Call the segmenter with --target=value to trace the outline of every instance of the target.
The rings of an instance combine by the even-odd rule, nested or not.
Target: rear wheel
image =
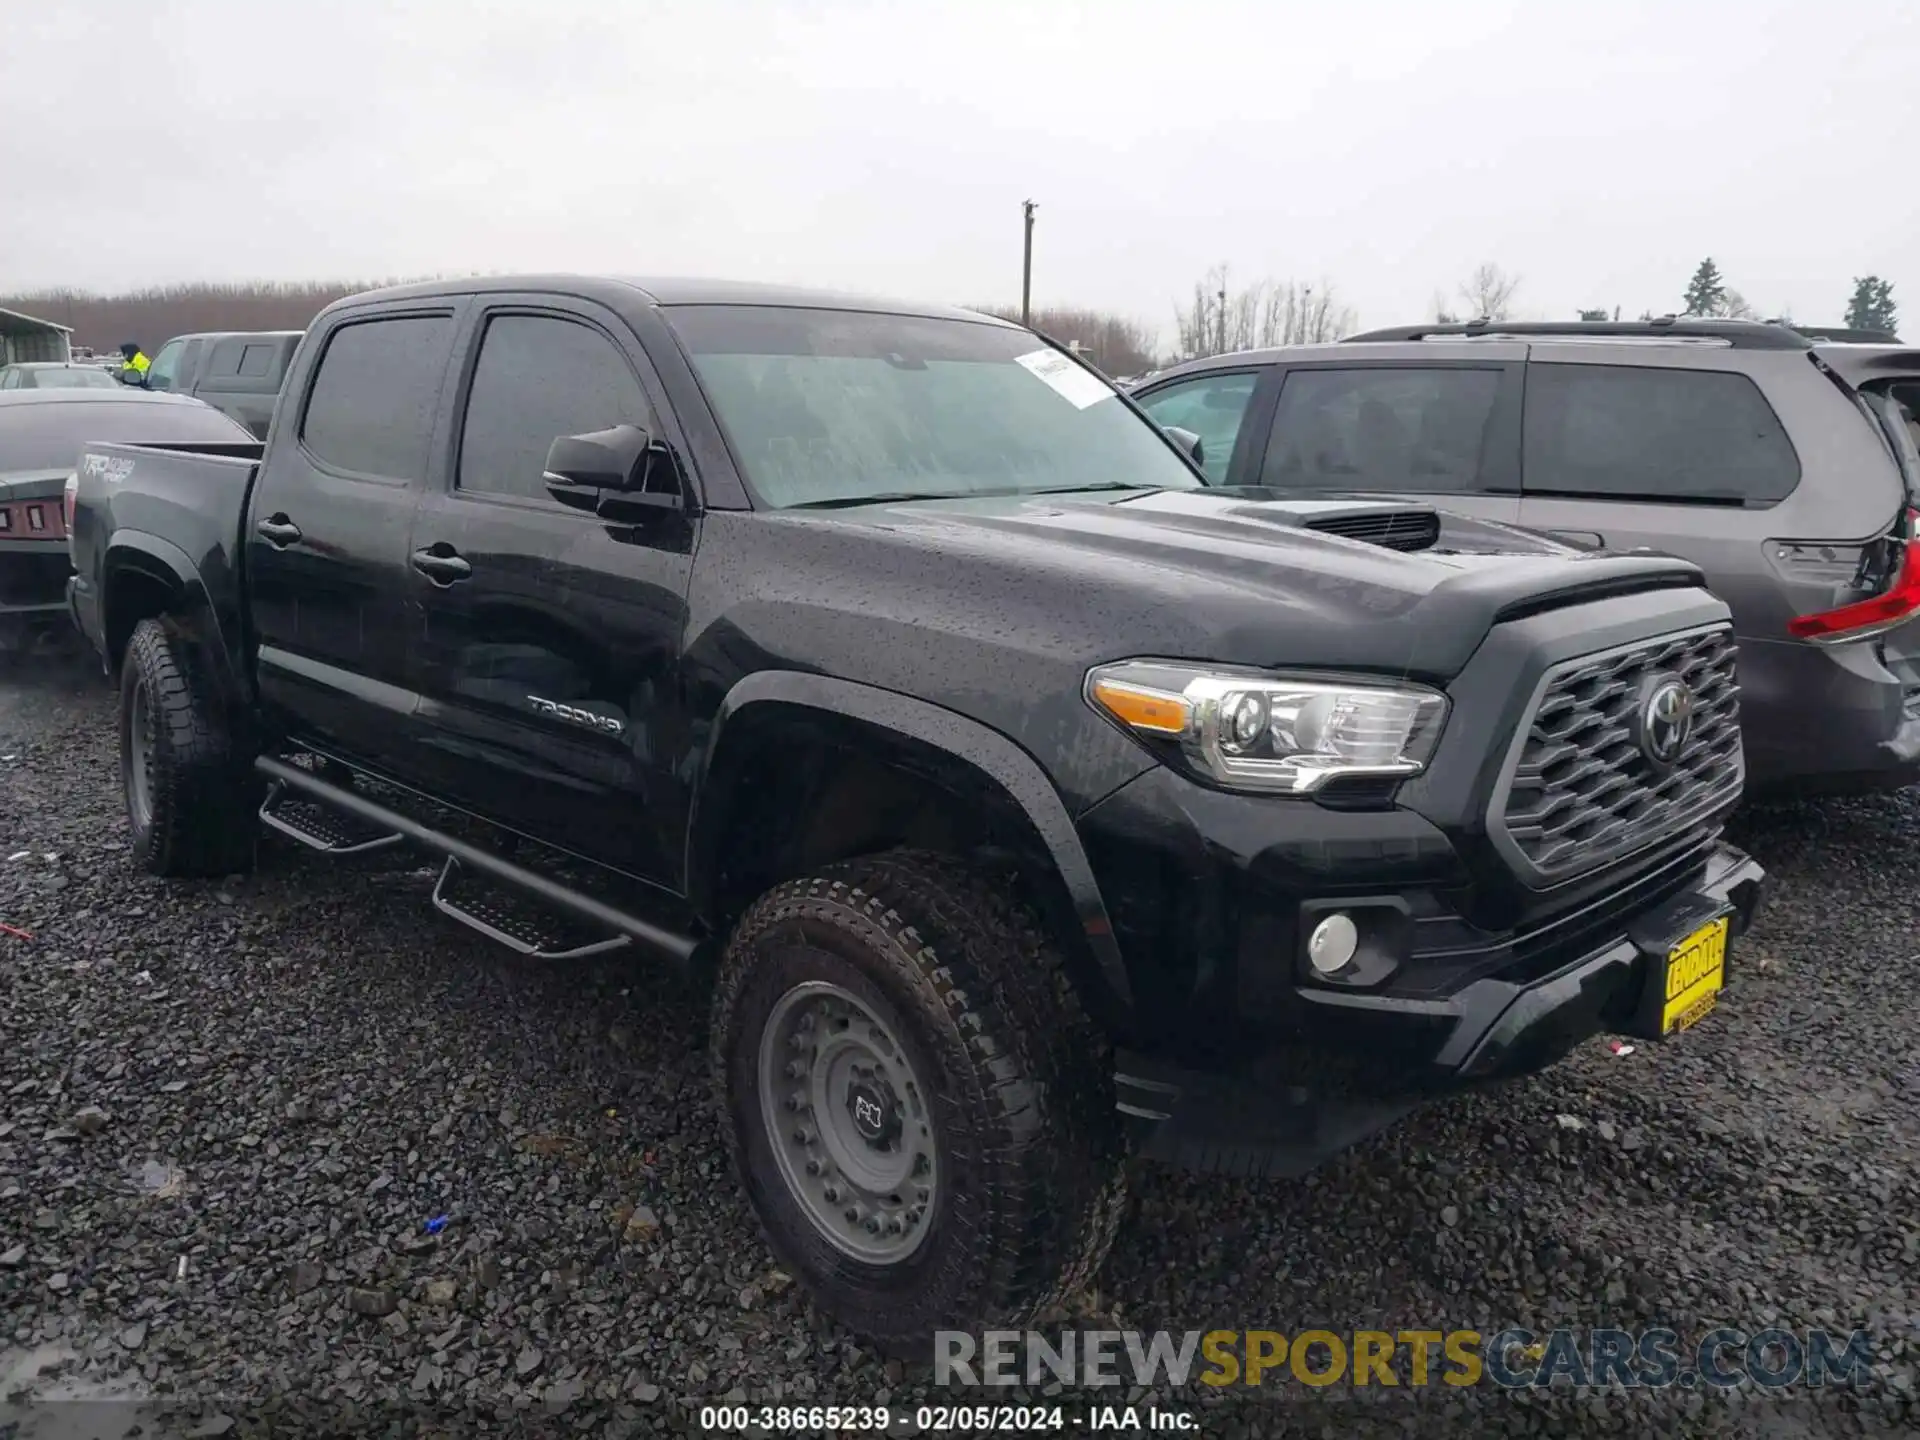
[[[948,856],[895,852],[842,865],[771,890],[738,923],[721,964],[710,1044],[734,1161],[773,1249],[829,1314],[894,1353],[923,1359],[937,1329],[1019,1324],[1092,1278],[1111,1243],[1123,1205],[1122,1143],[1109,1089],[1106,1044],[1082,1011],[1055,951],[1030,917],[997,888]]]
[[[251,784],[242,757],[236,754],[225,714],[187,639],[163,619],[142,620],[130,638],[122,668],[120,717],[122,778],[136,858],[152,873],[171,876],[221,876],[252,869],[257,835]]]

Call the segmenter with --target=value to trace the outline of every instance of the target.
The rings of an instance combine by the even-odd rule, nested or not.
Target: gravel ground
[[[18,1394],[143,1395],[192,1403],[210,1435],[280,1404],[282,1416],[368,1405],[466,1407],[570,1428],[694,1430],[700,1399],[913,1404],[953,1397],[835,1333],[773,1268],[722,1160],[700,1052],[697,1000],[655,969],[528,967],[435,916],[417,858],[344,865],[269,843],[258,875],[219,883],[160,884],[135,871],[125,850],[110,691],[79,664],[39,661],[0,673],[0,919],[34,938],[0,938],[0,1364]],[[1865,1394],[1533,1393],[1286,1388],[1204,1411],[1207,1434],[1911,1433],[1920,1338],[1920,922],[1920,795],[1748,814],[1738,835],[1774,872],[1774,897],[1722,1011],[1680,1044],[1618,1056],[1600,1042],[1524,1085],[1436,1108],[1300,1184],[1227,1184],[1146,1171],[1135,1210],[1082,1316],[1143,1328],[1383,1329],[1575,1325],[1867,1329],[1877,1347],[1876,1378]]]

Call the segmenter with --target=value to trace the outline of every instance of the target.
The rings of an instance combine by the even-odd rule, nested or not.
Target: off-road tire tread
[[[726,1092],[733,1012],[754,965],[756,941],[770,929],[792,921],[835,926],[887,956],[925,1008],[920,1024],[940,1016],[962,1038],[972,1062],[972,1088],[963,1101],[1003,1139],[995,1152],[978,1157],[993,1196],[991,1233],[983,1239],[974,1314],[932,1317],[939,1324],[1020,1328],[1092,1281],[1114,1240],[1126,1207],[1125,1144],[1112,1097],[1110,1049],[1078,1000],[1059,950],[1002,881],[989,878],[956,856],[901,850],[835,864],[810,877],[780,884],[756,901],[738,921],[719,967],[709,1050],[723,1113],[735,1102]],[[886,1348],[911,1352],[925,1344],[929,1327],[866,1336]],[[727,1137],[737,1171],[746,1165],[737,1124],[727,1124]]]
[[[255,789],[234,749],[227,719],[189,639],[170,620],[143,619],[131,635],[123,661],[121,725],[129,724],[130,686],[145,687],[151,745],[147,768],[153,818],[138,857],[151,873],[175,877],[216,877],[252,870],[259,827],[251,802]]]

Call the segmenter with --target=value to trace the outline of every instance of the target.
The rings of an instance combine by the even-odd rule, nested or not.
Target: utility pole
[[[1031,199],[1023,201],[1024,237],[1021,317],[1022,325],[1031,325],[1030,299],[1031,291],[1032,250],[1034,218],[1037,205]]]

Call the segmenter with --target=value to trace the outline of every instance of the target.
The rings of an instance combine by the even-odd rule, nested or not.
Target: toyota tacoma
[[[738,284],[527,277],[405,286],[336,302],[306,331],[264,446],[94,445],[71,481],[72,611],[120,684],[121,766],[135,854],[157,875],[223,875],[249,866],[262,825],[332,855],[410,844],[441,860],[433,901],[449,918],[540,962],[625,952],[663,957],[711,986],[710,1057],[734,1164],[772,1248],[826,1310],[889,1349],[923,1353],[936,1328],[1020,1323],[1093,1275],[1120,1221],[1127,1155],[1239,1173],[1292,1176],[1438,1095],[1538,1070],[1595,1033],[1677,1038],[1714,1008],[1764,877],[1719,834],[1744,780],[1729,612],[1686,561],[1577,551],[1524,531],[1402,503],[1296,500],[1207,484],[1196,437],[1161,430],[1098,374],[1028,330],[975,313]]]

